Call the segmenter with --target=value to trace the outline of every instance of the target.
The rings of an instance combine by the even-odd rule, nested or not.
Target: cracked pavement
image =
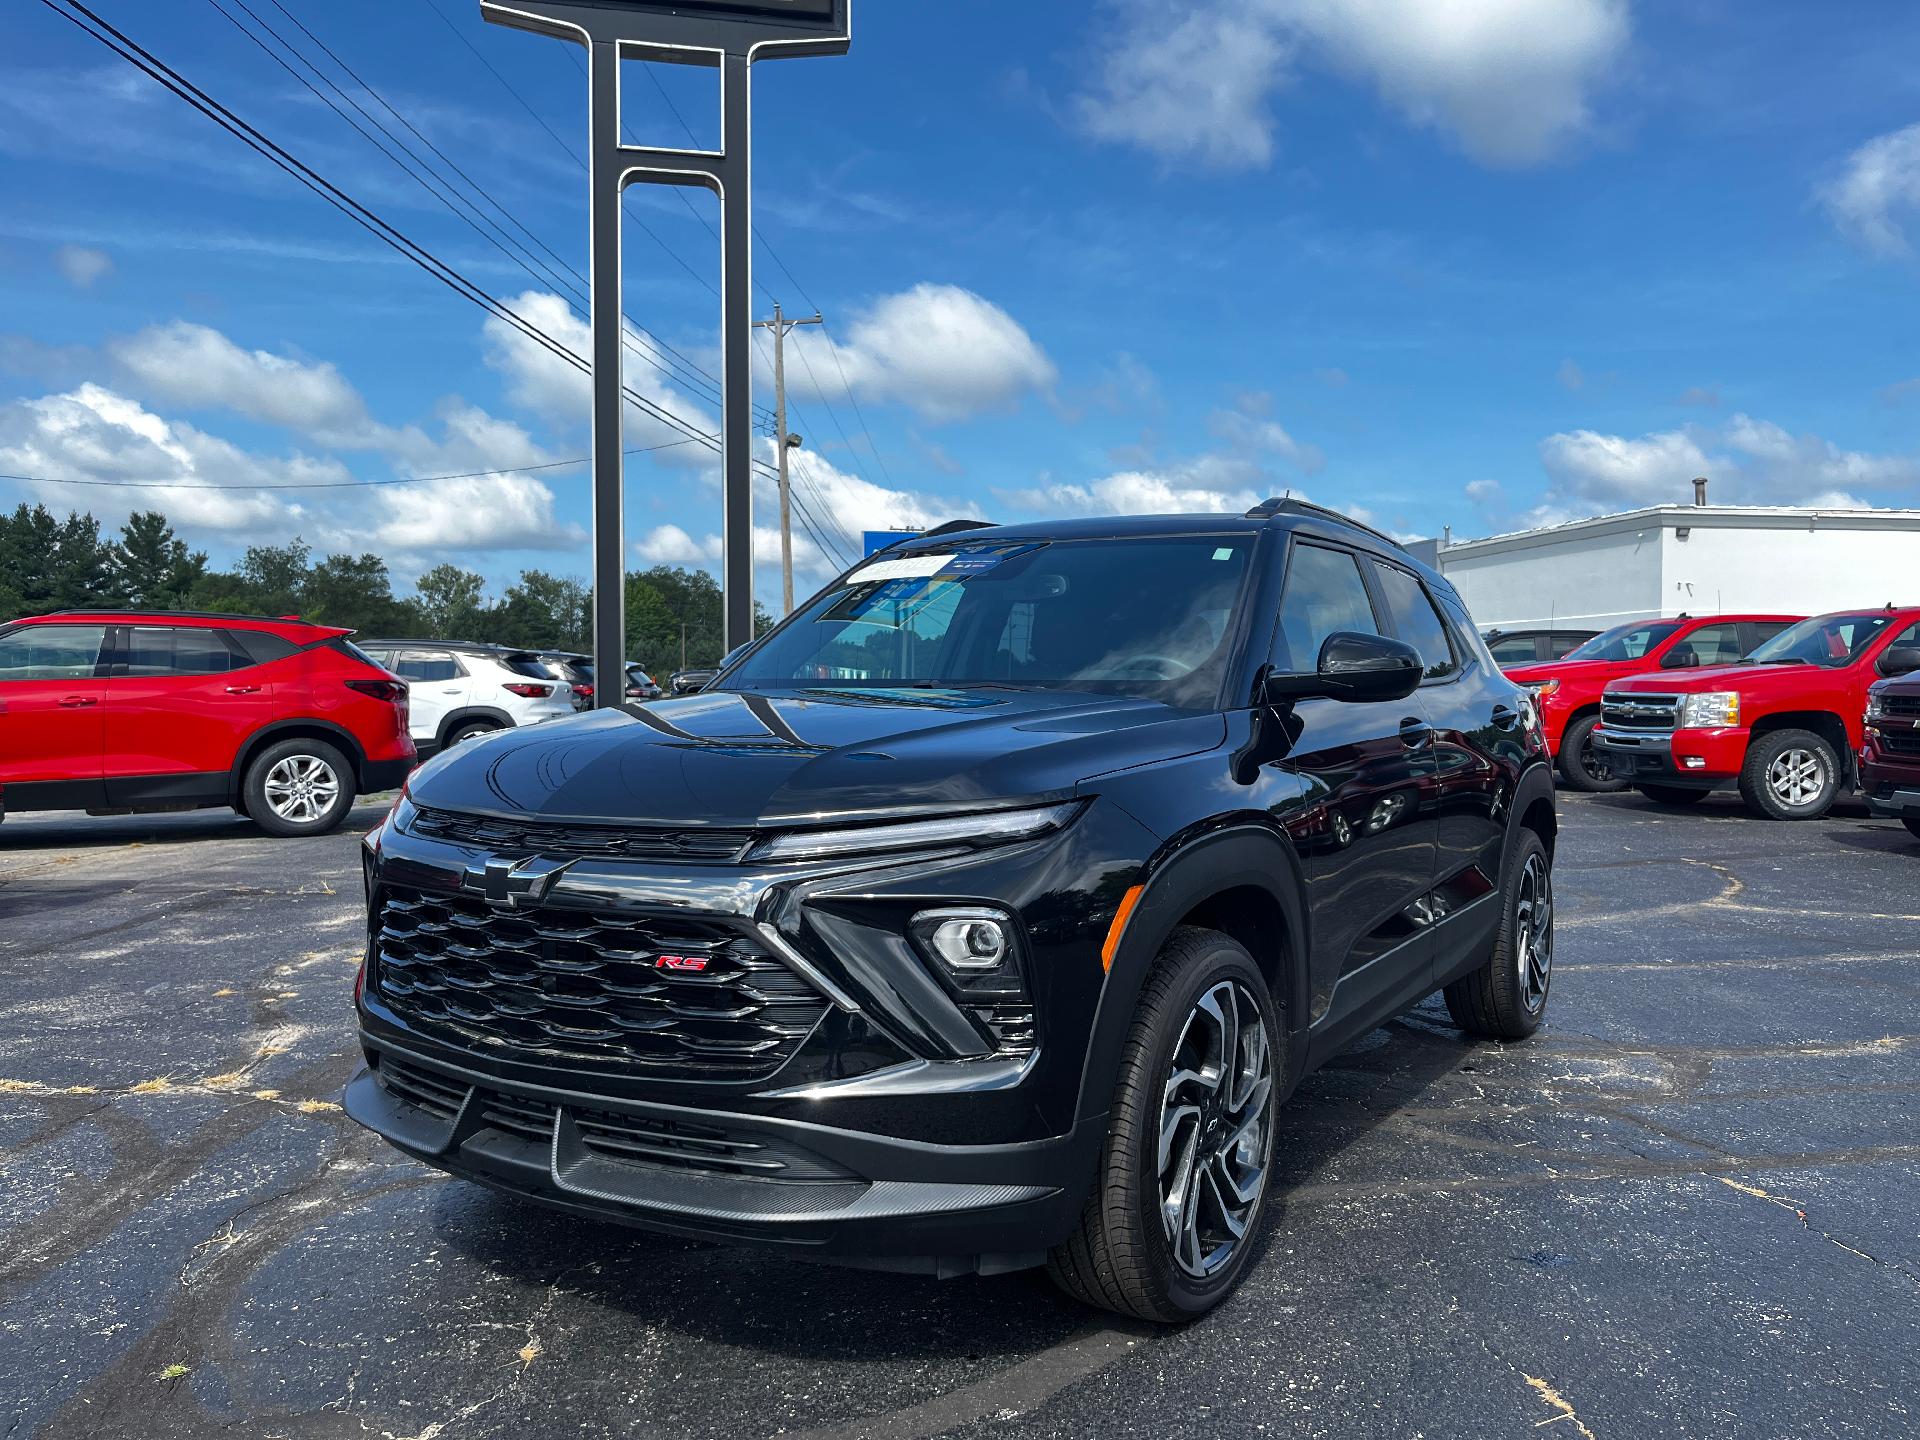
[[[1433,1003],[1364,1038],[1288,1103],[1263,1251],[1234,1300],[1189,1330],[1159,1333],[1079,1311],[1034,1275],[943,1282],[840,1270],[551,1215],[421,1169],[355,1129],[336,1106],[356,1059],[349,999],[361,928],[356,840],[381,809],[363,805],[345,833],[309,842],[273,841],[226,813],[142,818],[13,817],[0,826],[0,1422],[6,1436],[567,1437],[1294,1436],[1389,1437],[1912,1436],[1920,1420],[1920,842],[1851,806],[1818,824],[1763,824],[1722,796],[1691,812],[1665,812],[1636,797],[1562,797],[1558,957],[1549,1026],[1523,1046],[1468,1045]]]

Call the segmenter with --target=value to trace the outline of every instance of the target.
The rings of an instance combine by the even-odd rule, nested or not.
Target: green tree
[[[637,576],[629,576],[626,581],[625,594],[626,639],[628,655],[657,679],[679,666],[681,631],[679,617],[656,587]]]
[[[133,513],[122,527],[121,540],[111,549],[110,562],[120,594],[128,603],[151,608],[182,608],[207,571],[208,557],[204,552],[189,551],[160,512],[148,511]]]
[[[300,594],[300,613],[313,622],[355,629],[369,635],[406,636],[420,629],[419,609],[414,602],[398,600],[392,593],[391,579],[384,559],[368,552],[356,557],[343,554],[330,555],[309,571]]]
[[[489,628],[490,614],[484,598],[484,583],[481,576],[448,563],[443,563],[423,573],[416,583],[416,600],[425,634],[431,638],[458,640],[478,640]]]
[[[48,566],[49,602],[54,609],[112,606],[122,599],[112,561],[112,546],[102,541],[98,521],[90,514],[72,513],[58,525]]]
[[[583,651],[588,645],[590,593],[579,581],[538,571],[524,571],[518,583],[508,588],[502,603],[493,614],[494,639],[500,643],[519,646]]]

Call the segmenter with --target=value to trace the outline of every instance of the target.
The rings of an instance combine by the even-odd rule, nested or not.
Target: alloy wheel
[[[330,765],[314,756],[297,754],[284,757],[270,769],[264,781],[264,796],[269,807],[280,819],[293,824],[308,824],[319,820],[329,812],[340,794],[340,779]]]
[[[1274,1088],[1271,1049],[1260,1003],[1242,984],[1229,980],[1214,985],[1198,999],[1183,1028],[1164,1089],[1158,1155],[1162,1224],[1174,1261],[1188,1276],[1205,1280],[1226,1265],[1245,1238],[1266,1184]]]
[[[1812,751],[1798,746],[1782,751],[1767,768],[1766,782],[1771,792],[1781,804],[1791,808],[1800,808],[1816,802],[1826,788],[1827,772],[1823,757]]]
[[[1600,784],[1610,784],[1615,778],[1607,760],[1589,735],[1580,748],[1577,758],[1577,763],[1590,780]]]
[[[1544,1005],[1551,980],[1553,937],[1553,905],[1551,871],[1542,855],[1529,855],[1521,875],[1514,919],[1515,949],[1520,970],[1520,994],[1529,1015],[1537,1013]]]

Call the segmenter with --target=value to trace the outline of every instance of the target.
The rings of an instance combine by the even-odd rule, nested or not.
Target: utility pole
[[[774,376],[775,380],[782,581],[782,615],[791,613],[794,604],[791,538],[791,511],[789,465],[789,451],[800,446],[801,438],[788,432],[784,371],[784,342],[787,334],[798,326],[824,324],[823,317],[819,312],[809,319],[787,319],[776,301],[772,320],[755,321],[755,328],[771,329],[774,336]]]

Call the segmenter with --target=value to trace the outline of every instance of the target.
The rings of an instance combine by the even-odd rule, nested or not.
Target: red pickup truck
[[[1732,663],[1804,617],[1736,614],[1637,621],[1617,626],[1583,643],[1560,660],[1505,668],[1509,678],[1534,690],[1541,712],[1548,745],[1567,784],[1590,793],[1624,790],[1630,781],[1616,777],[1592,742],[1604,691],[1617,681],[1643,673],[1711,667]]]
[[[1814,819],[1826,814],[1844,787],[1855,784],[1870,686],[1885,675],[1900,672],[1920,645],[1920,607],[1838,612],[1805,620],[1762,644],[1737,665],[1631,678],[1607,687],[1594,742],[1614,772],[1660,803],[1694,804],[1715,788],[1735,782],[1749,808],[1766,819]]]

